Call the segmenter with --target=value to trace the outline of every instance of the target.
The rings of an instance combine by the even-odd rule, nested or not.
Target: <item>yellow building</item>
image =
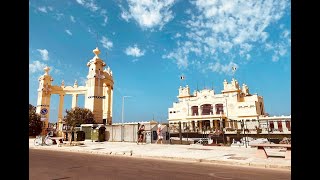
[[[45,73],[39,79],[38,98],[37,103],[37,107],[36,112],[41,115],[41,119],[44,123],[42,134],[45,134],[48,127],[50,108],[50,99],[52,94],[58,94],[60,98],[59,100],[58,119],[58,131],[62,132],[62,127],[64,100],[65,95],[72,95],[72,108],[77,107],[78,97],[79,94],[85,94],[85,103],[84,107],[89,109],[93,112],[94,118],[97,123],[112,124],[112,115],[113,93],[114,82],[113,79],[112,72],[109,66],[106,69],[106,64],[103,60],[99,58],[100,51],[97,47],[93,52],[95,56],[87,63],[88,69],[88,73],[86,82],[84,86],[79,86],[76,80],[73,86],[65,86],[64,81],[62,81],[61,85],[52,85],[53,79],[49,74],[50,67],[44,67]]]

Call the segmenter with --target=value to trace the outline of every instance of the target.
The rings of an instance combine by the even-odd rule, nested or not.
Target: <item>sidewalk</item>
[[[64,146],[58,147],[58,145],[45,146],[34,146],[34,138],[29,138],[29,149],[40,149],[58,151],[62,151],[77,152],[98,154],[111,155],[118,155],[122,156],[146,158],[169,159],[176,160],[222,164],[236,165],[260,167],[267,168],[271,168],[291,170],[291,159],[278,158],[274,157],[266,159],[255,157],[256,152],[256,148],[212,146],[192,145],[180,145],[158,144],[149,144],[137,145],[136,143],[128,142],[93,142],[90,140],[82,141],[85,145],[75,146]]]

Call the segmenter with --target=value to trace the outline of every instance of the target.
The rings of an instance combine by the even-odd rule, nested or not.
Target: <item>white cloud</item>
[[[64,18],[64,14],[62,13],[56,13],[54,16],[55,19],[58,20],[60,20],[63,16]]]
[[[123,9],[121,15],[121,17],[127,21],[132,18],[137,22],[142,29],[148,29],[148,28],[152,29],[157,27],[161,30],[163,26],[171,20],[173,19],[173,15],[171,10],[170,9],[173,5],[175,2],[175,0],[142,0],[138,1],[134,0],[127,0],[129,8],[128,12],[122,8]]]
[[[282,34],[282,37],[285,38],[291,38],[289,36],[291,35],[290,31],[286,30],[284,30]]]
[[[71,31],[67,29],[67,30],[64,31],[71,36],[72,36],[72,32]]]
[[[249,60],[251,59],[251,55],[250,54],[246,54],[246,59]]]
[[[97,4],[96,4],[94,0],[76,0],[77,2],[78,3],[86,8],[90,9],[89,10],[94,12],[98,10],[99,8]]]
[[[279,60],[279,56],[275,55],[272,56],[272,61],[275,62],[277,62]]]
[[[74,24],[76,22],[74,17],[71,15],[70,18],[70,19]]]
[[[85,77],[80,77],[79,80],[78,85],[80,86],[84,86],[86,84],[87,78]]]
[[[176,61],[176,63],[179,69],[188,67],[188,61],[187,56],[183,53],[181,49],[178,49],[177,52],[170,52],[169,54],[161,56],[163,57],[161,58],[170,59],[175,59]]]
[[[37,49],[38,53],[39,51],[41,55],[43,60],[48,61],[46,60],[50,60],[49,59],[48,53],[49,53],[47,49]]]
[[[132,47],[130,46],[126,48],[125,52],[128,56],[129,55],[136,57],[140,57],[144,55],[145,53],[145,51],[144,50],[140,50],[137,46],[138,45],[134,45],[134,47]]]
[[[219,62],[214,62],[216,63],[209,63],[208,65],[208,69],[214,72],[216,72],[221,74],[223,73],[231,75],[233,73],[232,71],[232,67],[235,67],[237,70],[239,66],[233,62],[229,62],[229,63],[224,65]]]
[[[121,12],[121,18],[122,18],[126,21],[128,22],[131,17],[129,13],[124,10]]]
[[[39,61],[34,61],[30,64],[29,65],[29,73],[34,73],[39,71],[40,73],[41,71],[44,72],[44,70],[45,66],[46,68],[46,64],[42,63]]]
[[[104,36],[101,37],[103,38],[99,41],[102,43],[103,47],[107,49],[111,49],[113,47],[113,43],[110,41]]]
[[[64,74],[61,70],[57,69],[53,69],[55,70],[53,72],[58,75],[60,75]]]
[[[263,47],[269,48],[275,44],[269,41],[268,27],[276,23],[280,18],[284,16],[288,9],[290,9],[290,0],[284,0],[280,1],[276,0],[257,1],[251,0],[239,0],[235,1],[217,0],[191,0],[191,4],[195,6],[195,9],[187,9],[185,12],[191,17],[184,22],[188,30],[186,34],[186,38],[176,42],[178,47],[162,57],[174,59],[178,67],[183,67],[188,66],[188,60],[191,53],[196,55],[202,61],[207,61],[203,66],[205,67],[213,61],[217,61],[226,63],[232,62],[236,59],[247,60],[251,59],[251,51],[257,51]],[[224,72],[221,64],[212,63],[212,68],[217,67],[220,71]],[[286,54],[285,48],[280,48],[277,55]],[[283,31],[283,37],[289,37],[288,31]]]
[[[187,9],[186,11],[185,9],[185,13],[189,15],[192,13],[191,9]]]
[[[47,13],[46,7],[38,7],[38,9],[40,12]]]
[[[133,59],[132,61],[133,63],[138,61],[138,59]]]
[[[103,21],[102,26],[106,26],[108,19],[107,14],[106,16],[107,11],[104,9],[102,9],[100,13],[100,14],[103,18]]]
[[[53,11],[53,7],[49,6],[48,5],[48,9],[51,11]]]
[[[103,21],[103,26],[105,26],[108,20],[108,17],[106,16],[104,16],[104,21],[103,19],[104,23]]]
[[[181,37],[181,34],[180,33],[176,33],[174,37],[177,38]]]

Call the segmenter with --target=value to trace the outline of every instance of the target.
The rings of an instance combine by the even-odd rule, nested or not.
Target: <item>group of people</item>
[[[141,143],[142,145],[144,140],[144,136],[145,126],[143,125],[141,125],[138,130],[137,135],[138,133],[138,139],[137,144]],[[156,144],[158,144],[159,139],[161,144],[162,144],[163,137],[162,133],[161,124],[158,124],[157,131],[157,139]]]

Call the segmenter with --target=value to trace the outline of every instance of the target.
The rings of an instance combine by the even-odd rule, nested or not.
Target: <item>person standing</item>
[[[159,139],[162,145],[163,136],[162,135],[161,124],[158,124],[157,133],[157,138],[158,136],[156,143],[157,145],[158,143]]]
[[[144,125],[141,125],[138,131],[138,139],[137,144],[142,143],[143,144],[144,135],[145,127]]]

